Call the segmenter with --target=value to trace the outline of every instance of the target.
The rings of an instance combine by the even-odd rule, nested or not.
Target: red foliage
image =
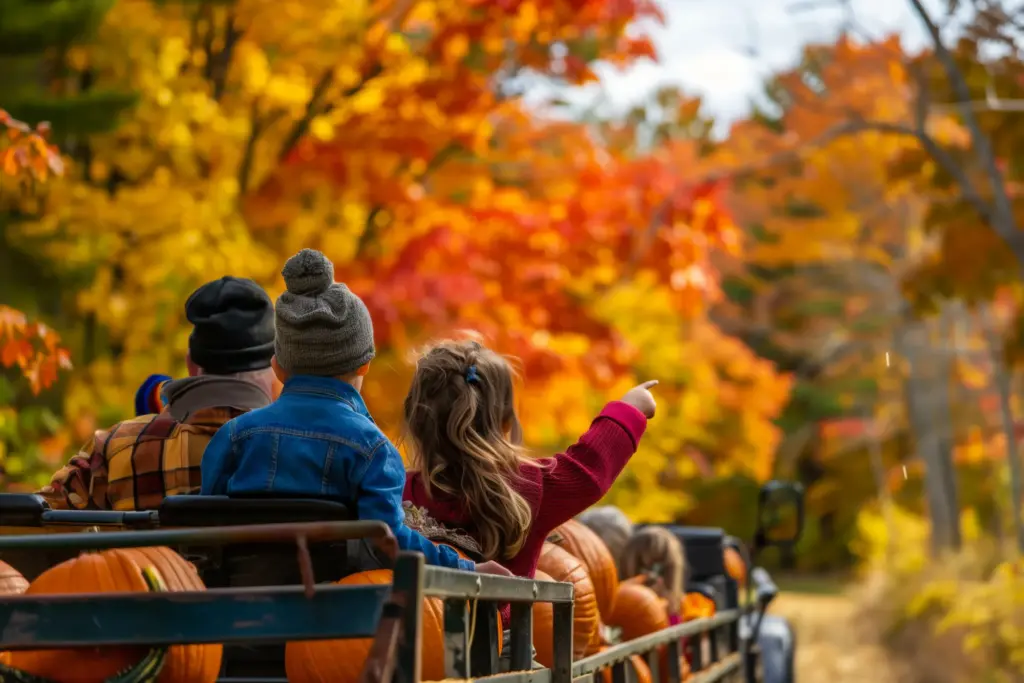
[[[61,345],[58,335],[41,323],[29,321],[23,313],[9,307],[0,305],[0,365],[7,368],[18,367],[29,382],[33,393],[37,393],[55,383],[61,370],[70,369],[71,365],[69,354]]]

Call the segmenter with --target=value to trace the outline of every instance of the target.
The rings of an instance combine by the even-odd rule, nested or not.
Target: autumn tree
[[[61,436],[122,416],[136,381],[152,371],[181,372],[187,331],[179,311],[185,295],[205,278],[225,272],[256,278],[276,294],[280,263],[300,247],[320,247],[335,261],[338,274],[366,299],[375,320],[379,356],[364,392],[384,427],[394,428],[408,377],[405,355],[427,338],[469,328],[521,360],[526,380],[519,395],[529,443],[547,450],[580,433],[604,397],[616,395],[640,373],[656,375],[666,383],[666,427],[636,460],[624,494],[640,515],[671,515],[685,502],[662,475],[692,442],[715,456],[715,467],[764,473],[770,464],[771,418],[786,389],[786,381],[714,327],[700,323],[706,296],[715,294],[714,252],[735,249],[735,228],[721,205],[721,184],[695,181],[699,147],[685,138],[653,150],[612,144],[582,122],[549,119],[521,102],[518,84],[526,77],[576,84],[594,78],[590,68],[599,58],[623,64],[654,54],[649,42],[626,29],[637,19],[659,18],[655,4],[639,0],[406,1],[185,3],[126,0],[113,5],[93,34],[59,53],[62,93],[135,92],[135,105],[122,111],[111,131],[79,135],[67,180],[52,185],[27,220],[9,228],[9,238],[69,281],[59,302],[79,364],[65,395]],[[683,422],[691,432],[680,438],[673,428]]]
[[[907,277],[929,251],[922,220],[929,203],[907,183],[892,183],[891,168],[919,145],[912,136],[892,135],[885,127],[899,127],[914,119],[913,81],[897,38],[861,46],[843,37],[836,45],[810,46],[797,69],[775,76],[768,88],[775,107],[735,127],[718,156],[742,179],[737,185],[737,217],[750,229],[750,247],[727,284],[741,313],[725,311],[733,330],[793,370],[799,383],[785,418],[789,428],[778,460],[786,472],[798,464],[815,483],[808,494],[826,522],[841,525],[842,533],[825,532],[823,537],[836,538],[851,533],[859,501],[887,494],[888,470],[898,463],[871,448],[859,448],[862,459],[823,460],[820,426],[838,418],[858,424],[865,444],[902,431],[904,391],[909,400],[907,418],[927,467],[928,501],[939,546],[957,545],[959,517],[953,465],[952,396],[949,390],[955,357],[934,348],[927,331],[931,323],[916,316],[903,292]],[[940,116],[929,119],[930,133],[946,142],[959,130],[954,122]],[[853,481],[865,482],[857,498],[849,487]],[[860,476],[851,476],[850,465],[860,467]],[[909,383],[902,387],[904,369]]]
[[[39,321],[31,320],[22,312],[0,301],[0,368],[7,371],[0,374],[0,443],[0,485],[11,474],[20,475],[21,460],[8,459],[8,442],[17,440],[21,435],[18,418],[24,418],[26,406],[20,403],[22,383],[27,384],[31,397],[56,383],[59,371],[71,368],[67,350],[62,347],[58,335]],[[0,149],[0,199],[12,195],[15,203],[54,175],[62,173],[63,165],[56,148],[46,141],[48,125],[40,124],[33,128],[0,110],[0,129],[3,133]],[[44,416],[50,414],[44,410],[36,415]],[[28,415],[33,412],[30,405]]]
[[[648,447],[613,490],[613,500],[629,507],[638,506],[690,523],[720,524],[738,533],[746,532],[753,518],[751,486],[773,475],[779,432],[775,423],[791,389],[790,377],[739,339],[721,329],[715,313],[723,299],[718,287],[723,259],[742,258],[737,232],[730,230],[716,248],[682,253],[681,263],[692,262],[686,270],[666,271],[661,282],[653,281],[637,261],[637,247],[615,285],[597,302],[602,318],[617,324],[629,340],[645,352],[634,361],[637,376],[657,375],[663,380],[658,389],[667,408],[664,420],[651,425]],[[623,119],[603,120],[595,116],[594,135],[620,155],[632,160],[663,159],[689,175],[708,177],[717,169],[712,153],[716,145],[711,134],[715,122],[702,110],[700,101],[674,88],[664,87],[653,92]],[[686,231],[665,234],[656,207],[638,235],[638,245],[663,255],[693,248],[678,240]],[[707,182],[717,200],[725,204],[728,191],[724,183],[712,179]],[[636,186],[656,186],[654,177],[636,180]],[[691,283],[707,285],[695,301]],[[695,303],[699,306],[695,314],[681,315],[671,310],[684,311]],[[671,294],[682,286],[683,297]]]
[[[361,115],[345,114],[347,125],[328,140],[310,139],[296,149],[294,160],[268,181],[250,206],[262,230],[290,239],[299,233],[347,265],[346,278],[364,292],[389,352],[402,352],[416,337],[409,329],[443,330],[470,327],[521,359],[528,379],[522,402],[529,441],[553,446],[585,427],[602,397],[593,390],[622,391],[631,368],[640,376],[658,375],[668,411],[663,438],[652,435],[615,492],[615,499],[643,519],[668,519],[688,506],[678,484],[699,474],[701,463],[678,454],[700,450],[721,471],[739,470],[763,477],[769,472],[775,433],[771,420],[789,385],[770,368],[701,318],[705,297],[714,294],[713,252],[735,249],[734,229],[721,208],[719,183],[694,183],[701,141],[672,135],[657,147],[637,147],[635,125],[620,129],[538,120],[487,77],[511,59],[495,45],[476,54],[462,52],[455,62],[468,88],[465,98],[446,101],[467,122],[432,131],[430,144],[410,150],[373,137],[392,130],[371,128]],[[346,238],[315,232],[289,200],[326,186],[337,188],[355,222]],[[590,77],[571,49],[564,64],[554,64],[555,73],[574,82]],[[378,96],[396,119],[417,113],[396,92]],[[545,29],[525,23],[516,44],[530,46]],[[357,166],[363,146],[374,158],[375,181],[366,181],[368,169]],[[449,42],[415,49],[444,63]],[[367,388],[368,396],[393,394],[405,380]],[[511,57],[513,63],[536,64],[528,51]],[[406,174],[415,191],[411,196],[400,185]],[[492,131],[485,145],[474,139],[483,130]],[[647,52],[647,45],[627,46],[627,52]],[[599,29],[590,40],[606,40]]]
[[[931,11],[919,0],[909,0],[909,6],[928,36],[928,48],[918,54],[903,55],[898,66],[908,79],[911,115],[904,120],[868,115],[848,108],[833,134],[852,134],[865,130],[908,139],[912,144],[893,167],[893,183],[914,186],[916,192],[929,201],[924,225],[932,245],[929,252],[905,279],[909,301],[918,311],[932,312],[947,301],[965,301],[974,306],[985,305],[1006,285],[1019,290],[1020,273],[1024,272],[1024,239],[1018,226],[1016,177],[1020,173],[1008,160],[1012,157],[1019,85],[1019,11],[1004,3],[957,0],[946,4],[941,15]],[[1014,444],[1009,373],[997,372],[1004,436],[1008,444]],[[1024,475],[1018,457],[1010,458],[1012,501],[1024,500]],[[1024,509],[1015,511],[1019,547],[1024,548]],[[1001,331],[991,342],[996,348],[1004,344]],[[1012,359],[1019,333],[1009,339]],[[955,17],[956,31],[943,29]],[[882,44],[872,36],[861,36],[871,43]]]
[[[58,336],[41,323],[30,321],[22,312],[0,303],[0,367],[16,369],[28,381],[31,391],[36,394],[55,383],[59,369],[70,367],[66,350],[61,347]],[[4,134],[0,149],[0,191],[19,197],[34,190],[39,183],[45,183],[51,176],[63,173],[63,163],[56,148],[47,141],[48,124],[42,123],[33,128],[14,118],[4,110],[0,110],[0,129]]]

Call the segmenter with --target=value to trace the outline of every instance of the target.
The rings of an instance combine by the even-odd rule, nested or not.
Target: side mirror
[[[796,543],[800,537],[804,524],[804,489],[799,483],[778,481],[768,481],[761,487],[758,498],[757,525],[754,542],[757,549],[769,547],[789,547]]]
[[[752,581],[755,587],[755,594],[757,603],[760,609],[765,610],[768,606],[777,596],[779,591],[777,587],[766,570],[760,567],[755,567],[751,573]]]

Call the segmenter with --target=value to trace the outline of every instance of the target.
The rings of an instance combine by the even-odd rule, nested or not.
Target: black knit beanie
[[[189,350],[192,361],[206,373],[226,375],[268,368],[273,357],[275,336],[273,303],[265,291],[252,280],[227,276],[200,286],[186,301],[185,308],[186,318],[195,326],[189,338]]]

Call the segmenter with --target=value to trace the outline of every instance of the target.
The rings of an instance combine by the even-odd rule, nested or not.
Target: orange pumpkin
[[[584,656],[589,656],[601,651],[601,649],[609,644],[604,637],[604,623],[599,619],[598,624],[598,628],[595,630],[594,635],[589,642]]]
[[[630,640],[667,628],[669,624],[669,616],[664,603],[654,590],[640,584],[623,584],[619,588],[614,605],[614,609],[608,621],[610,625],[621,628],[623,642]]]
[[[24,593],[30,583],[15,569],[7,563],[0,561],[0,595],[11,595]]]
[[[553,667],[553,607],[551,603],[538,602],[533,605],[533,644],[536,651],[535,660],[549,668]],[[598,628],[594,630],[593,635],[587,646],[583,656],[587,656],[599,652],[609,644],[604,641],[600,621],[598,621]],[[535,574],[535,581],[555,581],[552,577],[539,569]],[[578,658],[578,654],[574,652],[574,658]]]
[[[627,665],[627,681],[631,681],[629,668],[632,668],[632,683],[652,683],[652,674],[646,662],[642,656],[638,655],[632,655],[629,659]],[[612,683],[613,677],[612,668],[602,669],[602,678],[605,683]],[[603,651],[607,647],[602,647],[599,651]]]
[[[550,540],[581,560],[587,569],[593,584],[599,612],[604,619],[611,614],[619,583],[619,579],[615,561],[609,549],[596,533],[577,520],[570,520],[559,526],[553,533]]]
[[[0,595],[12,595],[24,593],[30,583],[15,569],[5,562],[0,561]],[[6,666],[10,665],[10,652],[0,652],[0,663]]]
[[[575,590],[573,632],[573,647],[574,659],[582,658],[586,653],[590,644],[597,635],[600,618],[593,584],[586,569],[581,560],[553,543],[545,543],[538,564],[538,570],[551,577],[553,581],[573,583]],[[542,664],[545,660],[538,659]]]
[[[738,550],[731,546],[726,546],[723,551],[723,557],[726,573],[737,582],[740,586],[744,586],[746,582],[747,570],[746,563]]]
[[[98,553],[86,553],[48,569],[35,579],[25,592],[29,595],[135,592],[148,591],[149,587],[143,575],[143,568],[154,567],[168,591],[195,591],[206,590],[193,566],[169,548],[111,549]],[[8,654],[8,662],[11,667],[59,683],[99,683],[136,664],[146,655],[148,649],[136,647],[106,647],[69,650],[46,650],[14,651]],[[157,683],[214,683],[219,675],[222,652],[221,645],[174,645],[170,649]]]
[[[680,613],[682,621],[687,621],[714,616],[716,612],[716,606],[713,600],[700,593],[692,592],[685,594],[681,600],[681,606]]]
[[[549,669],[553,667],[553,604],[545,602],[538,602],[533,605],[532,611],[533,615],[533,645],[536,651],[535,659]],[[538,581],[553,581],[553,577],[538,569],[533,578]]]
[[[372,646],[372,638],[359,639],[318,640],[289,642],[286,647],[285,661],[286,673],[289,683],[357,683]],[[426,681],[436,681],[445,679],[444,660],[444,613],[443,600],[436,598],[424,598],[422,609],[422,634],[421,663],[422,679]],[[393,571],[381,569],[357,573],[346,577],[339,581],[339,585],[391,585],[393,578]],[[497,627],[497,635],[499,654],[501,650],[503,629],[499,615]]]
[[[670,627],[668,612],[665,601],[652,589],[637,583],[622,583],[619,588],[610,624],[621,629],[621,640],[625,642]],[[667,648],[662,647],[658,649],[660,659],[661,683],[667,683]]]
[[[649,582],[649,578],[647,574],[639,574],[637,575],[620,581],[620,585],[645,585]]]

